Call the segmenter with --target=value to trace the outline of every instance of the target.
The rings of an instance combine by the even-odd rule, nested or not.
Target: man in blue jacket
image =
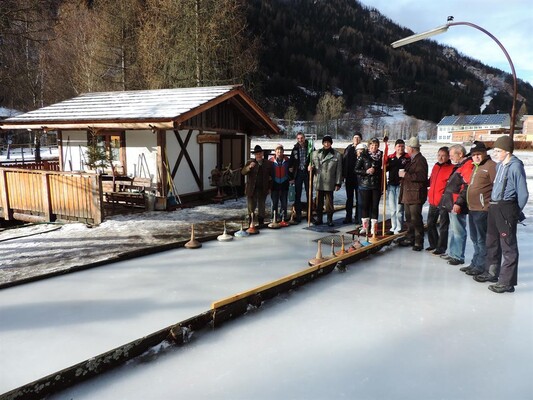
[[[522,211],[526,204],[529,196],[527,187],[525,170],[522,161],[513,155],[513,142],[510,137],[506,135],[497,139],[494,145],[493,156],[497,163],[495,180],[493,185],[488,216],[488,224],[486,240],[487,254],[484,273],[473,278],[479,282],[498,282],[487,287],[492,291],[497,293],[514,292],[517,281],[517,271],[519,255],[517,239],[517,224],[524,219]]]

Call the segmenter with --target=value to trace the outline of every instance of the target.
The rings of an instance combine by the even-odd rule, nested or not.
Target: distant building
[[[526,141],[533,141],[533,115],[524,115],[522,119],[521,120],[523,123],[523,128],[522,133],[525,138]]]
[[[507,114],[488,114],[486,115],[471,115],[449,116],[444,117],[437,125],[437,142],[447,143],[454,142],[458,143],[467,142],[471,142],[475,140],[488,141],[492,141],[502,134],[507,133],[510,128],[510,116]]]

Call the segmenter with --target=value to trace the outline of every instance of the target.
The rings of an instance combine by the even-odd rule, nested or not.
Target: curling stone
[[[313,266],[321,263],[327,260],[322,256],[321,247],[321,240],[318,240],[318,249],[315,258],[312,259],[308,261],[309,266]]]
[[[202,247],[202,244],[198,241],[195,239],[194,224],[192,224],[191,227],[191,239],[183,246],[186,248],[190,249],[194,249]]]
[[[327,259],[331,259],[336,257],[335,250],[335,248],[334,239],[331,239],[331,252],[329,256],[325,257]]]
[[[288,223],[290,225],[297,225],[298,223],[295,218],[296,213],[294,207],[293,207],[291,211],[291,216]]]
[[[236,237],[248,237],[249,235],[243,228],[243,224],[241,221],[241,228],[240,230],[235,232],[234,235]]]
[[[280,223],[279,223],[281,228],[286,227],[290,225],[286,222],[285,213],[282,214],[282,219]]]
[[[276,211],[273,212],[273,217],[272,222],[271,222],[266,226],[269,228],[273,229],[277,229],[281,228],[280,223],[277,222],[277,218]]]
[[[261,232],[255,227],[254,220],[254,215],[255,214],[251,213],[250,217],[250,225],[246,232],[251,235],[259,234]]]
[[[233,240],[233,236],[228,234],[226,228],[226,221],[224,221],[224,229],[222,234],[217,237],[217,240],[223,242],[229,241]]]
[[[335,254],[338,256],[345,254],[347,252],[345,248],[344,235],[341,235],[341,249]]]

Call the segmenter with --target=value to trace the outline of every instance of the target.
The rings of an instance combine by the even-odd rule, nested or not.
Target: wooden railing
[[[59,160],[44,160],[40,162],[10,161],[6,161],[0,162],[0,167],[16,168],[21,169],[41,170],[52,171],[60,171],[60,167]]]
[[[0,168],[0,215],[7,220],[18,220],[32,222],[50,222],[58,220],[74,220],[97,225],[102,222],[102,194],[101,183],[96,175],[84,173],[60,172],[18,169],[14,168]]]

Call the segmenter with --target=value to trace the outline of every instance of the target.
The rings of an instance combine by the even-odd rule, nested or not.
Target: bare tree
[[[257,55],[258,41],[247,37],[244,3],[238,0],[146,0],[146,11],[138,41],[139,63],[142,74],[149,87],[154,88],[184,86],[228,84],[245,82],[257,68]]]
[[[296,108],[293,106],[289,106],[286,111],[284,115],[284,117],[287,127],[287,137],[289,138],[293,136],[292,129],[293,129],[294,121],[298,118],[298,114]]]

